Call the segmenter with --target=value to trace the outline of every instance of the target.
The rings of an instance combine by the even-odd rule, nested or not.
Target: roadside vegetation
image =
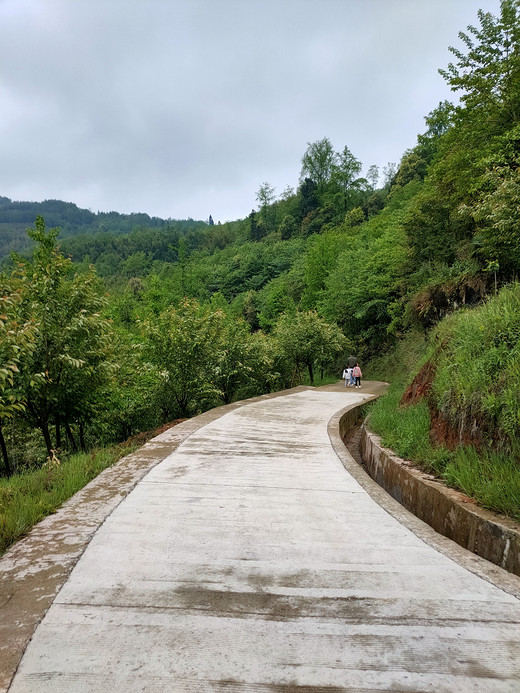
[[[426,344],[421,335],[410,338],[394,352],[395,362],[389,366],[389,357],[373,364],[374,371],[381,373],[386,363],[392,384],[387,396],[375,403],[370,413],[369,426],[381,436],[383,444],[475,499],[484,507],[504,513],[515,519],[520,519],[520,441],[518,436],[520,423],[520,285],[515,284],[505,288],[478,308],[458,311],[441,322],[430,334]]]
[[[364,166],[345,144],[337,151],[327,137],[309,143],[302,157],[299,183],[278,193],[267,181],[260,184],[250,216],[233,222],[157,220],[143,215],[94,215],[67,203],[15,203],[0,196],[0,228],[7,238],[0,281],[0,472],[8,488],[33,474],[44,487],[51,473],[48,459],[77,459],[87,466],[91,451],[123,442],[135,434],[218,405],[300,384],[339,379],[347,355],[356,354],[368,375],[392,381],[390,392],[374,407],[370,420],[389,446],[494,509],[519,517],[520,413],[519,311],[520,232],[520,11],[516,0],[501,0],[499,16],[478,12],[478,24],[461,34],[462,48],[452,50],[454,62],[441,72],[460,100],[440,103],[425,117],[426,129],[397,165]],[[28,212],[36,223],[21,240],[20,227]],[[47,226],[42,213],[63,226],[65,232]],[[35,506],[55,507],[41,499]],[[6,257],[12,248],[24,253]]]
[[[36,469],[29,470],[8,478],[0,478],[0,555],[13,543],[23,536],[29,529],[46,516],[53,513],[60,505],[71,497],[102,471],[116,463],[123,456],[130,453],[138,446],[135,444],[119,445],[68,456],[61,460],[54,454]]]

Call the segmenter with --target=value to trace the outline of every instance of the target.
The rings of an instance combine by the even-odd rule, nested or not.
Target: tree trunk
[[[314,386],[314,382],[313,367],[312,361],[311,360],[308,364],[308,369],[311,385]]]
[[[84,427],[83,423],[80,422],[79,427],[79,431],[80,445],[83,452],[86,452],[86,447],[84,435]]]
[[[2,455],[4,461],[4,465],[6,472],[6,476],[9,477],[12,475],[12,469],[10,465],[7,448],[3,434],[2,428],[0,423],[0,447]]]
[[[49,429],[48,422],[40,422],[40,429],[43,435],[48,454],[49,457],[52,457],[52,443]]]
[[[62,445],[61,436],[61,427],[60,422],[61,421],[57,420],[55,427],[56,448],[57,449],[61,449]]]
[[[66,434],[68,439],[72,450],[75,454],[78,450],[78,448],[71,429],[69,423],[67,422],[66,421],[65,426]]]

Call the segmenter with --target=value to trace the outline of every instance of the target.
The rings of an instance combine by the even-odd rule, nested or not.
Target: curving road
[[[210,691],[357,691],[516,693],[520,692],[520,602],[517,597],[470,571],[413,532],[384,510],[344,467],[329,438],[327,423],[337,412],[368,397],[364,390],[309,389],[236,407],[190,434],[173,452],[147,474],[101,525],[31,639],[11,686],[10,693],[66,693]]]

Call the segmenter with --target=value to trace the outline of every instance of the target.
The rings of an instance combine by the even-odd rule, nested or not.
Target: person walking
[[[353,369],[352,374],[355,380],[355,387],[357,388],[361,388],[361,382],[362,372],[358,362],[356,362],[356,364]]]
[[[351,354],[348,358],[347,360],[347,364],[345,368],[350,370],[350,377],[349,384],[350,386],[354,386],[354,382],[353,369],[356,365],[357,363],[357,358]]]
[[[345,387],[350,386],[352,386],[353,382],[352,371],[353,369],[347,365],[344,369],[343,372],[343,377],[345,381]]]

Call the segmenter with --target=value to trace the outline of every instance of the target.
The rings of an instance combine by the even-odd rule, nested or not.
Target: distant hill
[[[125,234],[138,229],[159,228],[179,223],[151,216],[145,213],[121,214],[115,211],[94,213],[89,210],[79,208],[76,204],[59,200],[46,200],[42,202],[13,201],[9,198],[0,196],[0,257],[6,257],[11,251],[22,252],[31,246],[31,242],[26,233],[27,227],[33,226],[37,215],[43,215],[47,228],[61,227],[60,238],[88,234],[95,234],[109,232],[113,235]],[[193,220],[188,221],[193,225]]]

